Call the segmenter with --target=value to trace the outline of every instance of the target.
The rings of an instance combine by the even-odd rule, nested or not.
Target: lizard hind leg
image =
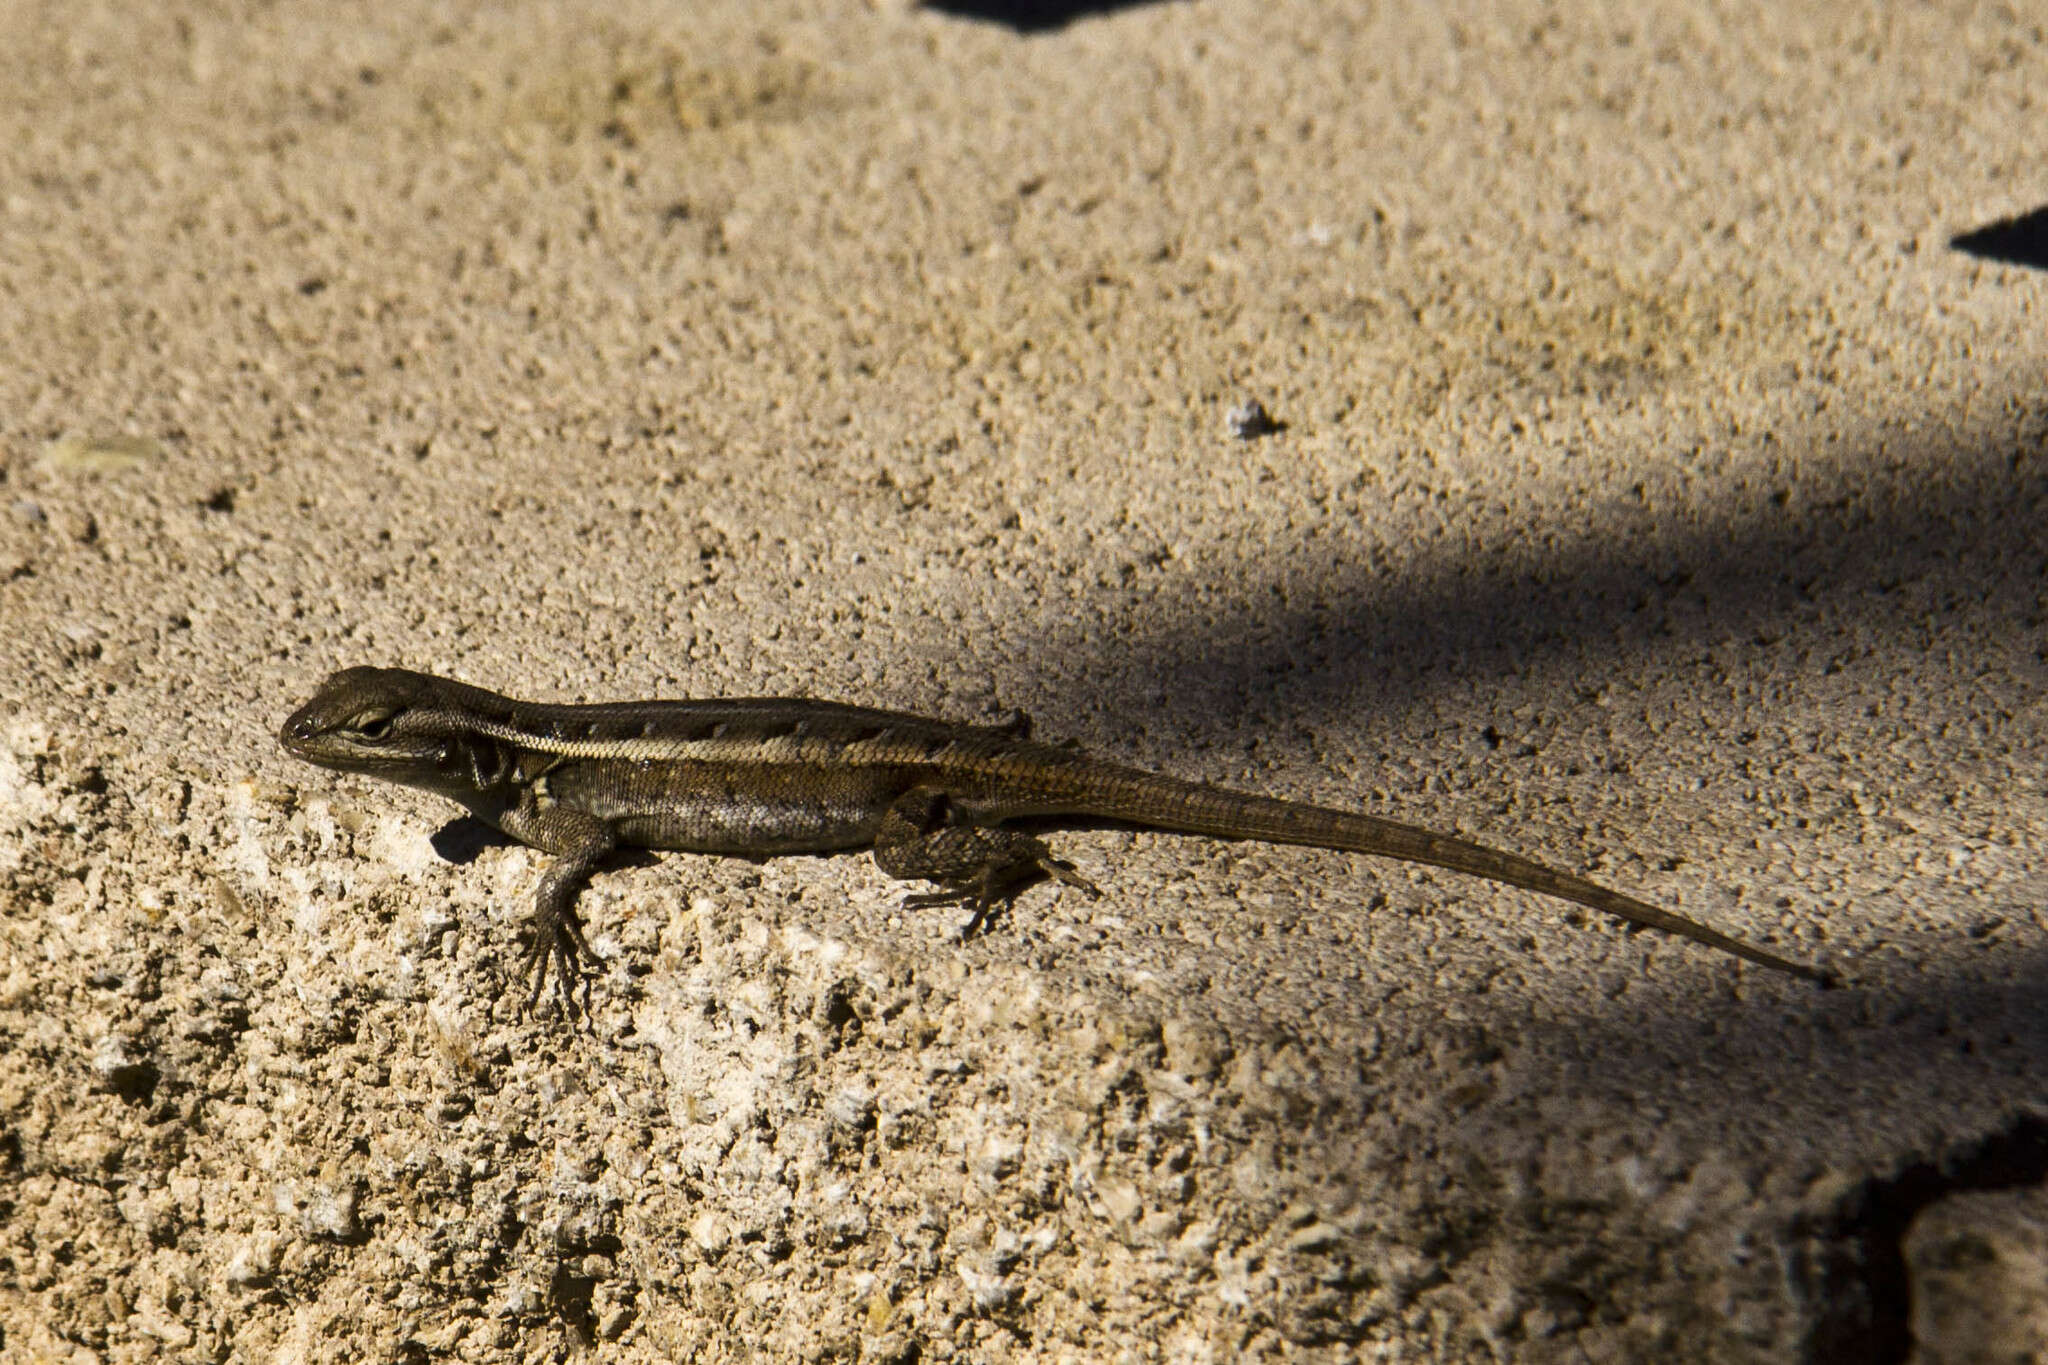
[[[872,854],[877,867],[892,878],[936,882],[943,890],[905,896],[903,908],[916,909],[961,905],[972,907],[973,914],[960,936],[969,938],[987,924],[991,916],[1027,888],[1049,878],[1099,897],[1099,888],[1053,854],[1043,841],[1015,830],[953,822],[954,813],[943,792],[920,788],[905,794],[891,807],[876,835]]]

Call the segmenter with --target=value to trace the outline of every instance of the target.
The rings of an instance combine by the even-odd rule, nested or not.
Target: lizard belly
[[[792,764],[749,764],[683,761],[653,761],[630,764],[565,763],[536,782],[536,796],[583,810],[608,823],[621,843],[657,849],[758,856],[787,853],[824,852],[869,846],[886,809],[905,786],[899,774],[884,767],[829,768]]]

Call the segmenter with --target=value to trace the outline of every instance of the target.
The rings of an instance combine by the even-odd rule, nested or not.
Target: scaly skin
[[[572,904],[589,873],[620,845],[748,856],[872,849],[878,866],[892,877],[936,881],[943,889],[906,903],[972,905],[970,931],[1025,887],[1048,877],[1097,893],[1039,839],[1004,825],[1019,820],[1092,819],[1211,837],[1319,846],[1438,866],[1563,899],[1827,986],[1832,976],[1569,873],[1460,838],[1356,813],[1205,786],[1107,762],[1029,739],[1022,723],[998,727],[956,725],[903,713],[800,699],[655,701],[584,705],[531,704],[416,671],[359,667],[336,673],[281,727],[280,743],[298,758],[439,793],[510,836],[557,857],[540,882],[531,949],[535,1001],[553,969],[565,1009],[574,1007],[570,985],[591,957]]]

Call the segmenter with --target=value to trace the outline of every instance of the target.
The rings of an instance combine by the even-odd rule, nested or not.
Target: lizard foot
[[[1098,897],[1100,889],[1053,853],[1043,841],[1014,829],[954,822],[957,814],[944,794],[931,789],[916,789],[899,799],[883,822],[872,849],[876,866],[894,878],[935,882],[942,890],[906,896],[901,905],[907,910],[957,906],[972,907],[972,917],[959,933],[962,939],[973,936],[1022,891],[1044,880],[1055,880]]]
[[[527,948],[525,970],[532,982],[523,1013],[536,1014],[551,974],[555,982],[555,998],[564,1018],[574,1019],[588,1014],[591,985],[598,959],[589,946],[573,913],[558,915],[536,915],[531,926],[532,939]]]

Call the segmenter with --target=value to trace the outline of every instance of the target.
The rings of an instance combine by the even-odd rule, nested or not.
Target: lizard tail
[[[1368,815],[1210,787],[1131,769],[1117,769],[1088,784],[1091,789],[1068,809],[1072,813],[1180,833],[1321,847],[1370,854],[1457,871],[1562,899],[1615,916],[1630,924],[1682,936],[1743,959],[1830,987],[1838,983],[1827,970],[1785,958],[1682,916],[1532,860],[1471,841]]]

